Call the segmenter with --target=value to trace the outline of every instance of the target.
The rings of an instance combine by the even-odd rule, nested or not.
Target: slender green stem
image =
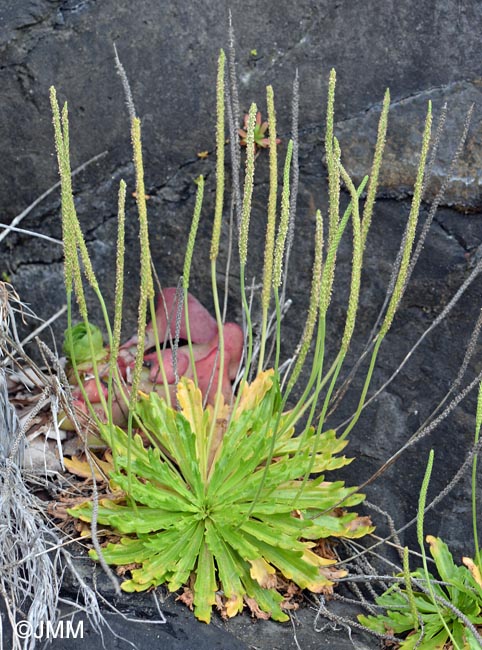
[[[319,313],[321,282],[323,263],[323,219],[319,209],[316,213],[316,223],[315,246],[310,295],[310,300],[307,314],[304,326],[303,335],[298,348],[295,353],[296,360],[288,382],[288,392],[295,385],[303,367],[312,342],[313,336]],[[283,380],[283,385],[288,373]]]
[[[320,316],[318,322],[317,335],[311,373],[310,377],[300,398],[294,406],[286,423],[285,429],[295,424],[306,410],[311,401],[309,397],[314,384],[323,368],[325,347],[326,325],[326,319]],[[283,404],[286,403],[294,385],[291,381],[283,397]]]
[[[471,486],[472,514],[472,520],[475,554],[475,561],[479,569],[482,570],[477,521],[477,470],[478,458],[476,453],[473,459],[472,467]],[[474,441],[474,445],[478,444],[480,436],[480,432],[482,424],[482,381],[479,387],[476,415],[476,421]]]
[[[295,421],[286,423],[284,430],[286,430],[288,426],[294,426],[297,420],[301,418],[311,402],[311,406],[307,421],[299,438],[299,445],[296,454],[300,454],[304,452],[307,437],[310,431],[312,422],[314,418],[317,406],[318,399],[325,382],[322,377],[324,358],[324,345],[321,351],[321,357],[319,361],[319,369],[317,385],[313,394],[310,398],[306,400],[303,408],[299,410]]]
[[[242,396],[244,388],[248,379],[251,367],[253,350],[253,331],[251,315],[247,299],[245,285],[245,264],[241,262],[240,265],[240,290],[243,309],[246,321],[246,328],[247,344],[245,350],[245,365],[243,374],[241,378],[237,392],[231,412],[230,419],[231,419],[236,411]]]
[[[369,368],[365,380],[357,408],[351,420],[340,437],[341,440],[345,439],[356,424],[362,412],[373,374],[374,369],[380,346],[384,338],[379,335],[375,343],[373,351],[371,356]]]
[[[275,238],[278,182],[276,128],[276,116],[274,104],[274,95],[272,86],[267,86],[267,104],[269,127],[269,185],[268,212],[264,256],[263,282],[262,295],[262,316],[260,346],[258,362],[258,374],[263,370],[267,336],[268,316],[271,296],[273,273]]]
[[[211,425],[208,438],[206,459],[209,459],[215,433],[217,421],[217,417],[222,397],[222,382],[224,371],[225,358],[224,351],[224,331],[220,307],[216,278],[216,259],[211,260],[211,271],[212,289],[216,320],[218,329],[218,349],[219,353],[218,372],[218,383],[216,389],[216,394]]]
[[[280,434],[281,435],[291,427],[295,425],[304,415],[308,409],[317,404],[321,392],[329,380],[332,379],[333,374],[337,371],[338,365],[341,357],[344,356],[342,351],[339,351],[329,370],[322,378],[311,395],[303,403],[295,415],[294,410],[291,410]],[[285,401],[282,402],[282,409],[286,405]]]
[[[240,289],[243,308],[246,320],[247,342],[245,369],[239,392],[242,393],[242,388],[249,374],[251,367],[253,348],[253,331],[251,315],[246,293],[245,282],[245,264],[241,264],[240,271]]]
[[[151,323],[153,328],[153,335],[155,349],[163,384],[165,388],[165,398],[168,405],[170,408],[172,406],[167,377],[163,360],[159,334],[157,324],[156,309],[153,297],[149,298],[149,307],[151,319]]]
[[[71,359],[70,359],[76,382],[79,387],[85,403],[95,421],[97,422],[98,418],[88,397],[79,373],[76,359],[72,332],[72,297],[73,293],[72,290],[67,290],[66,294],[67,304],[67,330],[66,334],[69,342],[70,349],[72,353]]]
[[[262,314],[261,333],[260,340],[260,344],[258,362],[258,374],[262,372],[264,364],[264,359],[266,346],[267,336],[268,310],[263,307]]]
[[[122,399],[127,409],[128,408],[129,400],[119,373],[118,358],[121,336],[123,299],[124,295],[124,273],[125,251],[125,214],[126,184],[122,179],[119,186],[118,203],[118,228],[116,262],[116,280],[114,305],[114,320],[113,331],[110,335],[110,357],[108,381],[108,403],[109,413],[112,413],[114,394],[114,389],[116,393],[116,400]],[[118,471],[118,460],[116,450],[112,448],[113,459],[116,471]],[[109,417],[109,428],[113,426],[113,418]],[[111,428],[111,436],[113,432]]]
[[[475,554],[475,561],[480,570],[482,566],[481,563],[480,548],[478,535],[477,514],[477,496],[476,492],[477,480],[477,453],[473,459],[471,480],[472,484],[471,490],[472,512],[472,520]],[[475,443],[478,444],[480,429],[476,436]]]
[[[276,348],[274,369],[276,374],[278,373],[279,363],[280,358],[281,336],[281,311],[280,307],[279,292],[277,287],[274,291],[275,302],[276,318],[276,336],[275,340]]]
[[[190,327],[190,321],[188,305],[189,296],[187,288],[184,288],[184,311],[188,348],[190,361],[194,384],[195,384],[196,388],[198,387],[198,380],[195,360]]]
[[[319,315],[316,344],[310,376],[302,395],[294,410],[301,407],[310,393],[318,375],[318,365],[320,356],[320,345],[324,345],[326,316],[329,305],[333,279],[333,270],[336,258],[336,252],[351,215],[353,207],[353,201],[350,202],[338,226],[336,234],[332,239],[331,244],[328,250],[322,273],[320,293]],[[287,393],[289,395],[300,373],[302,364],[302,360],[294,366],[295,368],[288,384]],[[357,191],[357,196],[359,197],[365,186],[368,179],[365,176]],[[320,326],[323,320],[323,327]]]
[[[190,279],[191,265],[202,206],[204,193],[204,178],[201,174],[196,180],[197,188],[195,206],[185,256],[183,273],[184,305],[184,309],[187,338],[190,360],[195,386],[198,387],[198,381],[191,336],[190,329],[190,322],[188,304],[188,292]]]
[[[435,595],[431,577],[428,570],[427,557],[424,542],[424,518],[427,494],[433,466],[434,453],[433,448],[430,452],[424,477],[420,491],[417,518],[417,538],[421,551],[423,570],[425,577],[427,588],[437,613],[453,645],[456,650],[462,650],[455,640],[446,622]]]
[[[337,249],[355,204],[355,194],[351,200],[339,224],[328,251],[322,274],[321,283],[319,314],[317,335],[310,377],[301,397],[293,409],[290,420],[291,424],[299,419],[301,412],[305,411],[309,395],[320,374],[319,364],[323,362],[325,339],[326,317],[333,278],[333,270],[335,263]],[[287,399],[301,370],[300,364],[297,364],[290,380],[284,398]],[[356,196],[359,197],[369,179],[365,176],[357,191]],[[338,364],[338,356],[329,374],[322,382],[324,384]],[[315,392],[317,400],[319,392]]]
[[[410,574],[409,557],[409,550],[407,546],[405,546],[403,552],[403,569],[405,585],[407,595],[413,620],[414,629],[418,631],[419,625],[419,617],[416,603],[413,591],[411,578]]]
[[[295,498],[293,507],[296,509],[296,504],[304,489],[312,471],[317,456],[320,439],[324,424],[326,415],[332,394],[344,360],[344,355],[339,355],[339,359],[334,371],[330,385],[325,397],[321,413],[319,417],[316,434],[313,438],[313,444],[310,453],[310,460],[301,485]]]

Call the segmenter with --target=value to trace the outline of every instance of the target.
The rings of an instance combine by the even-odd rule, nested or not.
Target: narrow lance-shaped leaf
[[[194,588],[194,602],[196,617],[209,624],[211,617],[212,606],[216,603],[215,594],[217,588],[215,576],[214,558],[205,540],[199,554],[196,570],[196,578]]]

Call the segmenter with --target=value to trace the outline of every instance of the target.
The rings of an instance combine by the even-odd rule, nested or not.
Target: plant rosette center
[[[191,379],[181,378],[177,390],[178,410],[172,408],[155,392],[141,397],[136,408],[137,423],[143,433],[130,436],[118,426],[100,425],[101,435],[112,450],[114,468],[110,475],[112,491],[122,491],[123,498],[101,500],[98,509],[98,522],[111,528],[120,539],[117,543],[108,543],[102,552],[107,564],[131,566],[130,577],[121,584],[126,592],[142,591],[165,583],[171,592],[189,584],[196,617],[209,623],[213,605],[218,604],[221,593],[225,614],[230,617],[243,610],[244,602],[255,601],[261,611],[281,622],[289,618],[283,609],[284,597],[276,588],[278,573],[299,587],[318,593],[331,591],[335,580],[346,573],[335,568],[333,560],[322,557],[315,552],[318,540],[329,537],[359,538],[372,530],[370,519],[336,507],[341,501],[347,507],[360,503],[365,496],[354,493],[340,481],[325,482],[324,473],[348,464],[351,460],[337,455],[348,443],[337,439],[333,430],[317,433],[312,427],[296,438],[287,413],[280,412],[281,396],[278,379],[273,369],[259,373],[253,382],[242,387],[232,406],[221,403],[203,408],[202,394]],[[92,502],[86,502],[68,511],[84,521],[92,521]],[[317,478],[305,479],[310,470]]]

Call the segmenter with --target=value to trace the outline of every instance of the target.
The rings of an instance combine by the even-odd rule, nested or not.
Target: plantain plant
[[[259,374],[252,384],[245,384],[239,403],[233,412],[225,405],[218,411],[213,446],[208,444],[214,414],[211,405],[204,411],[201,393],[192,380],[181,379],[177,394],[180,410],[172,408],[154,392],[140,399],[135,413],[153,442],[147,449],[140,435],[134,437],[129,459],[127,433],[117,426],[111,436],[107,426],[101,428],[102,435],[117,456],[119,469],[111,474],[111,485],[120,496],[101,501],[97,519],[121,535],[121,542],[108,544],[102,555],[111,564],[136,566],[121,587],[126,591],[140,591],[166,583],[171,592],[192,580],[195,612],[199,619],[209,622],[220,584],[224,597],[225,614],[232,616],[243,609],[244,597],[254,599],[262,610],[281,622],[289,617],[280,609],[284,599],[274,588],[276,570],[301,587],[316,592],[327,590],[333,585],[330,577],[345,573],[328,568],[334,561],[322,558],[311,550],[316,540],[329,536],[359,537],[372,530],[367,520],[352,513],[330,511],[333,504],[345,501],[346,506],[361,503],[362,494],[351,495],[341,482],[325,483],[321,477],[310,481],[298,496],[303,475],[312,461],[309,453],[299,454],[293,426],[276,436],[287,415],[281,417],[278,410],[282,395],[272,369]],[[348,464],[347,458],[335,456],[346,444],[336,438],[332,430],[318,435],[314,472],[322,473]],[[92,504],[88,502],[75,509],[74,514],[88,522],[92,516]],[[136,500],[136,508],[123,503],[126,492]],[[133,480],[129,486],[128,467],[132,470]],[[292,513],[296,500],[297,514]],[[277,461],[268,460],[273,453]]]
[[[186,333],[191,359],[192,378],[180,377],[175,401],[169,391],[145,393],[140,389],[148,312],[151,318],[157,362],[164,386],[168,384],[163,343],[158,336],[143,171],[140,120],[136,117],[125,74],[120,66],[129,101],[141,248],[137,346],[128,385],[118,362],[122,313],[126,183],[120,181],[115,310],[111,325],[76,214],[71,185],[67,104],[60,111],[54,89],[50,90],[61,182],[62,213],[68,317],[65,346],[70,355],[73,374],[103,440],[112,450],[113,462],[109,485],[111,494],[95,506],[89,501],[69,510],[74,517],[107,525],[118,540],[102,548],[103,559],[110,564],[130,566],[130,577],[121,584],[124,591],[140,591],[165,583],[172,592],[187,584],[192,591],[195,616],[208,623],[219,594],[228,617],[236,614],[252,598],[260,609],[277,620],[286,620],[282,595],[276,590],[278,574],[313,592],[330,591],[335,577],[344,574],[315,552],[317,540],[329,537],[360,537],[373,530],[369,520],[345,509],[361,503],[364,497],[340,481],[326,482],[324,474],[351,462],[340,454],[363,408],[380,346],[389,330],[409,276],[431,130],[430,104],[421,145],[420,161],[400,261],[385,316],[375,340],[366,379],[354,415],[340,436],[326,426],[328,409],[353,336],[359,300],[364,248],[370,227],[386,133],[390,99],[388,90],[383,102],[371,174],[356,188],[343,165],[340,146],[334,134],[335,71],[330,72],[325,140],[330,210],[325,218],[317,210],[310,301],[300,342],[287,363],[281,363],[281,324],[288,273],[283,274],[291,245],[297,185],[297,134],[287,143],[281,183],[278,179],[278,144],[273,87],[267,86],[269,186],[262,286],[259,297],[261,318],[256,330],[247,284],[251,255],[256,255],[249,236],[255,170],[257,106],[252,103],[246,121],[244,186],[236,185],[240,156],[238,137],[231,138],[234,210],[238,216],[237,238],[240,269],[240,297],[244,319],[244,355],[228,400],[220,379],[227,361],[225,327],[217,285],[220,241],[225,204],[225,112],[227,103],[231,134],[238,135],[233,92],[225,102],[225,55],[222,50],[218,60],[215,201],[210,252],[213,306],[219,340],[212,368],[214,400],[205,406],[198,381],[189,310],[190,269],[203,202],[204,178],[198,178],[194,214],[187,244],[180,301]],[[352,232],[351,280],[344,327],[337,343],[337,354],[328,368],[325,356],[327,319],[333,291],[338,248],[350,225]],[[90,325],[83,279],[95,291],[103,310],[108,345],[101,376],[96,330]],[[86,349],[104,416],[90,403],[81,372]],[[124,429],[114,423],[113,406],[120,401],[128,415]],[[84,325],[78,330],[72,325],[74,295]],[[345,211],[340,209],[343,185],[350,197]],[[82,356],[76,357],[76,337],[82,336]],[[358,201],[365,190],[367,198],[362,212]],[[300,396],[293,400],[295,385]],[[100,559],[97,549],[91,556]]]
[[[408,547],[404,550],[404,574],[397,577],[401,579],[375,600],[383,613],[368,616],[360,615],[357,619],[370,630],[383,635],[388,631],[405,636],[400,643],[402,650],[435,650],[450,647],[456,650],[478,650],[482,645],[482,569],[478,536],[476,497],[477,479],[477,452],[472,457],[472,520],[474,539],[474,558],[463,557],[463,565],[456,566],[450,548],[440,539],[428,534],[426,539],[440,579],[436,578],[428,569],[423,530],[427,491],[433,466],[433,450],[430,455],[420,494],[417,522],[417,533],[423,564],[422,568],[410,573],[408,561]],[[482,423],[482,383],[479,384],[474,441],[474,451],[478,448]]]
[[[440,578],[438,581],[431,572],[420,569],[410,573],[404,586],[395,583],[375,601],[385,612],[374,616],[358,616],[359,621],[371,630],[383,635],[389,632],[407,636],[399,641],[402,650],[433,650],[446,648],[450,642],[455,650],[478,650],[480,646],[480,637],[475,629],[482,624],[482,581],[479,567],[469,558],[464,558],[464,565],[457,566],[448,547],[441,539],[428,535],[426,538]]]

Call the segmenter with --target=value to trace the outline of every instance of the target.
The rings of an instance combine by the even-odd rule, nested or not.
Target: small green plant
[[[98,362],[106,358],[108,352],[104,347],[102,333],[98,327],[89,323],[87,326],[83,323],[79,323],[68,332],[65,332],[63,350],[68,360],[74,358],[79,365],[85,362],[90,362],[92,358],[91,343],[93,347],[95,358]]]
[[[379,634],[384,634],[388,631],[398,634],[409,633],[399,646],[404,650],[433,650],[451,647],[455,650],[479,650],[482,642],[478,627],[482,628],[482,582],[479,545],[477,531],[476,484],[477,453],[472,460],[472,509],[475,551],[474,558],[463,557],[463,565],[457,566],[447,545],[439,538],[429,535],[426,539],[439,576],[440,581],[429,571],[424,545],[423,526],[427,492],[433,465],[433,451],[431,451],[420,493],[417,522],[417,534],[423,562],[423,568],[410,573],[408,563],[408,548],[405,549],[403,578],[404,588],[397,582],[378,598],[375,602],[387,612],[376,616],[358,616],[359,622]],[[475,431],[475,445],[478,444],[482,422],[482,382],[479,387]]]
[[[256,116],[254,134],[254,144],[255,148],[268,148],[270,145],[270,140],[268,136],[269,121],[262,121],[261,111],[257,111]],[[240,139],[240,143],[243,147],[247,145],[247,133],[249,114],[245,114],[243,128],[238,130],[238,132]],[[277,138],[275,143],[280,144],[281,140]],[[256,54],[252,55],[256,57]]]
[[[359,616],[359,621],[370,629],[383,635],[389,631],[398,635],[409,633],[399,646],[404,650],[421,650],[444,649],[451,641],[453,649],[479,650],[480,645],[473,633],[466,625],[467,620],[474,626],[482,626],[482,582],[479,569],[470,558],[464,558],[464,566],[457,566],[448,547],[441,539],[428,535],[426,539],[430,546],[430,551],[442,583],[438,582],[434,575],[421,569],[410,573],[408,584],[413,581],[414,588],[403,588],[398,584],[393,585],[375,602],[387,612],[376,616]],[[461,619],[460,614],[464,615],[465,621]],[[417,587],[425,589],[420,591]]]
[[[245,599],[254,599],[260,609],[278,620],[286,620],[281,595],[276,592],[276,571],[301,587],[316,591],[331,590],[336,571],[312,550],[317,540],[328,537],[359,537],[372,530],[370,521],[343,509],[361,503],[363,496],[340,482],[325,482],[325,472],[347,465],[348,459],[338,456],[363,409],[380,346],[389,330],[409,276],[431,130],[431,106],[428,110],[412,204],[393,290],[379,330],[356,411],[340,436],[326,426],[327,413],[353,337],[359,301],[364,248],[371,222],[387,127],[389,100],[388,90],[383,101],[371,174],[356,188],[342,164],[340,146],[334,134],[335,71],[330,73],[325,142],[328,173],[329,211],[326,219],[317,211],[310,301],[301,339],[288,364],[281,364],[281,326],[290,234],[294,217],[290,199],[297,189],[292,170],[297,164],[294,140],[287,143],[281,183],[278,178],[278,144],[273,87],[266,87],[269,136],[254,103],[245,121],[246,160],[243,192],[238,191],[238,248],[240,267],[240,297],[245,319],[243,359],[233,389],[221,380],[230,361],[228,339],[218,293],[217,270],[224,204],[225,97],[225,55],[221,50],[217,76],[216,175],[210,258],[213,309],[217,338],[210,388],[211,403],[204,407],[191,328],[193,314],[189,306],[190,269],[203,201],[204,179],[198,177],[196,199],[180,288],[183,306],[176,315],[176,330],[171,355],[177,355],[181,321],[187,343],[191,377],[179,377],[177,395],[142,392],[145,344],[149,339],[164,388],[170,384],[154,297],[143,168],[140,120],[136,116],[125,74],[118,61],[130,109],[141,249],[138,325],[128,387],[120,368],[124,260],[125,182],[120,183],[114,320],[111,324],[75,211],[71,183],[67,105],[60,111],[53,88],[51,96],[61,187],[68,321],[66,340],[74,377],[87,408],[105,443],[112,448],[111,496],[98,504],[84,503],[69,512],[92,523],[94,537],[97,521],[110,526],[121,539],[102,548],[97,544],[92,556],[110,564],[129,565],[131,576],[122,585],[126,591],[140,591],[166,582],[171,591],[189,583],[197,617],[208,622],[218,593],[222,591],[226,613],[230,616],[241,610]],[[257,139],[269,148],[269,183],[262,288],[254,300],[260,314],[257,333],[253,324],[255,309],[246,289],[251,249],[249,238]],[[326,326],[333,289],[338,249],[350,223],[352,232],[351,280],[345,319],[334,360],[325,358]],[[109,355],[99,369],[97,332],[90,326],[83,278],[98,297],[103,312]],[[85,361],[84,349],[90,354],[92,385],[84,385],[79,365]],[[83,325],[77,331],[71,322],[75,295]],[[125,428],[116,425],[115,405],[125,412]],[[311,346],[313,352],[304,385],[300,385]],[[347,189],[349,203],[341,210],[341,186]],[[361,213],[358,200],[366,188],[367,198]],[[94,406],[89,398],[94,392],[100,402]],[[290,400],[297,384],[300,397]],[[231,161],[235,170],[239,149]],[[149,312],[152,330],[145,328]]]

